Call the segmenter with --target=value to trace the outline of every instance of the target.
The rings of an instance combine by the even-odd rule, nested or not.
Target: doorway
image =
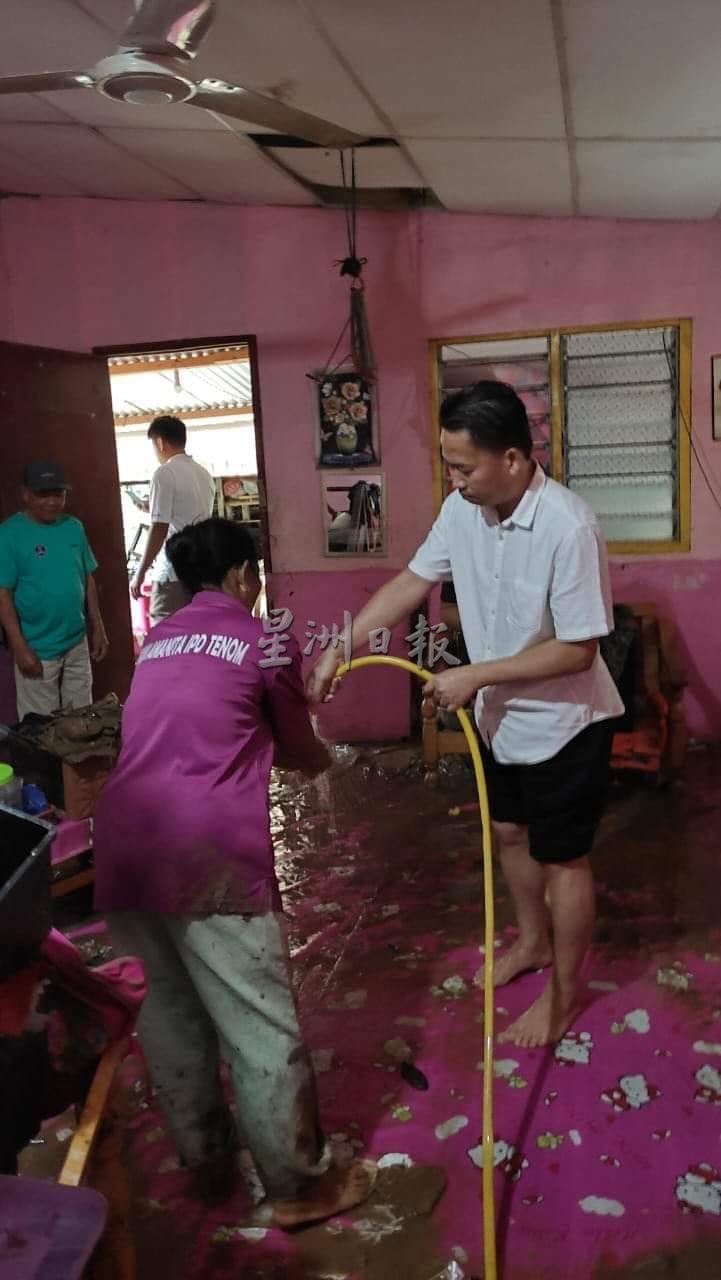
[[[151,478],[157,466],[147,432],[154,418],[166,414],[180,419],[186,425],[188,453],[210,473],[215,483],[215,514],[243,523],[250,528],[258,544],[263,587],[256,610],[262,615],[268,608],[266,583],[270,568],[267,512],[253,339],[241,338],[105,351],[111,392],[128,587],[140,562],[150,528],[149,499]],[[129,597],[135,651],[139,651],[149,628],[149,598],[152,587],[152,568],[139,601]]]
[[[94,670],[94,695],[100,698],[110,691],[125,699],[134,667],[127,556],[123,526],[113,405],[108,360],[159,357],[190,352],[208,356],[218,351],[245,351],[250,384],[250,414],[239,415],[240,424],[252,421],[257,479],[255,514],[260,530],[260,549],[266,578],[271,570],[264,477],[256,344],[254,337],[244,336],[98,349],[89,354],[0,342],[0,392],[3,408],[3,432],[0,453],[0,519],[17,511],[23,468],[32,459],[50,459],[63,465],[72,487],[70,513],[82,520],[99,564],[97,578],[102,610],[110,641],[109,657]],[[12,724],[14,713],[14,688],[12,662],[8,652],[0,646],[0,719]],[[223,514],[249,514],[252,520],[253,495],[230,486],[217,504]],[[231,414],[215,414],[224,422]],[[216,408],[229,407],[222,401]]]

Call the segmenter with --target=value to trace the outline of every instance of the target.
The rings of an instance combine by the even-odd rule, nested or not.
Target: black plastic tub
[[[49,824],[0,805],[0,981],[37,959],[39,948],[50,930],[52,913],[50,851],[55,832]]]

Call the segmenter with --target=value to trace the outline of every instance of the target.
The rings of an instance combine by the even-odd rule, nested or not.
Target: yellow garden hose
[[[477,736],[465,710],[461,709],[456,713],[466,738],[473,763],[481,818],[485,916],[484,1019],[484,1062],[482,1122],[483,1140],[482,1196],[483,1208],[484,1280],[497,1280],[494,1192],[493,1070],[494,1022],[494,907],[491,822],[487,790]],[[406,671],[425,682],[432,678],[432,673],[415,665],[406,659],[383,655],[360,657],[340,666],[336,674],[340,677],[365,666],[383,664]]]

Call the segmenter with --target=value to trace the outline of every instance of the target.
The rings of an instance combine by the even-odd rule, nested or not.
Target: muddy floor
[[[252,1171],[237,1198],[211,1213],[195,1204],[147,1082],[137,1045],[122,1071],[127,1160],[132,1171],[139,1280],[153,1280],[159,1271],[178,1277],[396,1278],[422,1280],[483,1275],[480,1192],[481,988],[483,887],[472,775],[458,759],[435,791],[423,786],[419,761],[408,749],[346,751],[332,777],[316,786],[274,788],[273,824],[305,1032],[316,1063],[324,1122],[341,1161],[361,1152],[381,1161],[383,1175],[369,1205],[339,1221],[288,1237],[257,1224]],[[496,1185],[499,1273],[506,1280],[721,1279],[721,752],[692,752],[684,785],[660,792],[648,786],[616,787],[594,855],[600,898],[596,943],[586,971],[587,1006],[573,1032],[553,1051],[498,1050],[495,1072]],[[77,901],[62,908],[89,960],[107,958],[107,938]],[[499,1029],[535,999],[543,979],[533,973],[497,994]],[[48,1131],[26,1159],[37,1172],[68,1141],[68,1121]],[[497,949],[514,936],[507,893],[497,884]]]

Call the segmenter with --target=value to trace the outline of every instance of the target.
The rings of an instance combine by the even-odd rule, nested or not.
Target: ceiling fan
[[[340,127],[299,110],[276,99],[212,77],[195,82],[187,76],[188,63],[194,58],[208,34],[216,15],[216,0],[136,0],[136,12],[123,34],[118,51],[87,71],[60,71],[0,78],[0,95],[49,92],[74,89],[93,89],[111,100],[136,105],[153,106],[183,103],[299,138],[322,147],[343,149],[362,143],[365,139]]]

